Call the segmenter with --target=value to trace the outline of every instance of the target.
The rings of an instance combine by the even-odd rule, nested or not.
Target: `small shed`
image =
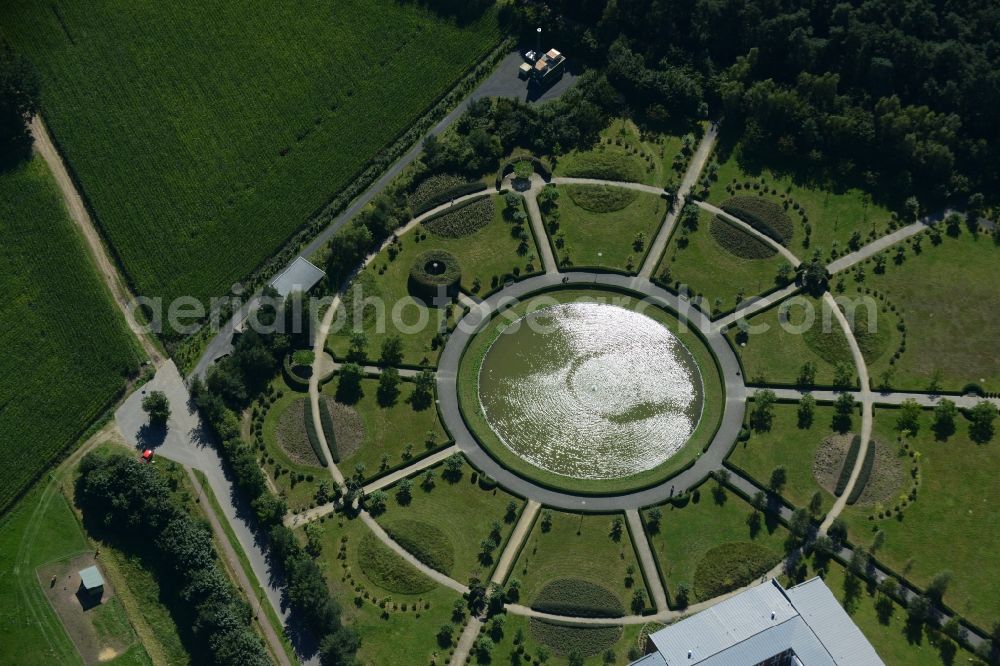
[[[78,572],[81,582],[80,586],[82,591],[92,597],[99,598],[103,595],[104,579],[97,566],[93,565]]]
[[[519,65],[519,78],[523,79],[527,79],[531,75],[532,69],[532,65],[526,62]]]

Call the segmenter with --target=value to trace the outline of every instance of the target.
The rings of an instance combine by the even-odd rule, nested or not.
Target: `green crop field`
[[[128,3],[117,0],[91,2],[13,0],[6,4],[2,35],[34,62],[42,75],[44,115],[136,291],[145,295],[205,297],[220,294],[248,274],[351,180],[369,159],[401,133],[500,39],[494,10],[461,27],[415,4],[382,0],[288,3],[224,1],[211,3]]]
[[[0,176],[0,293],[0,319],[5,323],[0,336],[0,475],[0,512],[63,450],[76,440],[124,386],[126,377],[136,371],[141,355],[123,319],[111,302],[110,293],[97,275],[83,242],[64,209],[58,189],[40,157]]]

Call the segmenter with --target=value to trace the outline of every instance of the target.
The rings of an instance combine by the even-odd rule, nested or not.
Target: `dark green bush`
[[[494,220],[495,210],[494,199],[490,194],[483,197],[467,200],[429,217],[421,223],[433,235],[448,238],[457,238],[470,235],[486,227]]]
[[[747,585],[782,561],[782,555],[753,542],[730,542],[714,547],[708,551],[697,565],[694,577],[694,593],[697,600],[707,600]]]
[[[584,626],[563,624],[531,617],[529,624],[529,628],[532,638],[537,642],[545,645],[560,655],[567,655],[571,653],[576,653],[583,657],[593,656],[613,647],[621,637],[623,628],[615,626]]]
[[[793,224],[781,205],[769,200],[754,196],[736,196],[723,203],[721,208],[730,214],[740,218],[765,235],[786,246],[790,244],[793,236]]]
[[[325,467],[327,464],[326,457],[323,451],[322,446],[319,440],[313,415],[311,404],[307,403],[303,411],[304,415],[304,420],[307,437],[314,452],[321,464]]]
[[[577,206],[586,210],[598,213],[614,212],[623,209],[635,201],[639,197],[639,192],[628,188],[603,185],[566,185],[562,188]]]
[[[389,535],[422,563],[442,573],[449,574],[454,565],[454,549],[449,537],[437,527],[426,522],[407,519],[399,519],[388,523],[383,527]]]
[[[619,617],[625,615],[625,610],[617,596],[609,590],[597,584],[581,579],[566,578],[554,580],[546,584],[538,594],[531,607],[536,610],[559,615],[570,615],[584,617]]]
[[[325,398],[320,397],[319,404],[320,420],[328,447],[335,463],[340,463],[340,458],[337,447],[332,417],[329,410],[329,406]],[[320,457],[321,463],[326,467],[325,457]]]
[[[441,292],[450,297],[457,296],[461,277],[461,271],[457,258],[448,252],[440,249],[433,249],[425,252],[417,256],[411,266],[409,274],[409,288],[412,295],[428,304],[434,304]],[[429,272],[429,268],[434,262],[438,262],[442,268],[440,273],[436,274]]]
[[[362,538],[359,548],[359,559],[362,570],[372,582],[392,592],[403,594],[420,594],[435,588],[434,582],[400,557],[375,537],[373,533],[367,531]]]
[[[778,252],[773,247],[736,226],[729,221],[719,216],[714,216],[710,223],[710,231],[712,236],[721,247],[737,257],[748,259],[762,259],[774,256]]]

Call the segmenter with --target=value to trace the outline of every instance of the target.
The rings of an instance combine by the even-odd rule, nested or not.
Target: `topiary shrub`
[[[724,211],[745,221],[761,233],[786,246],[790,244],[793,236],[793,223],[780,204],[758,197],[736,196],[723,203],[721,207]]]
[[[428,305],[436,305],[440,296],[444,295],[450,299],[458,296],[461,272],[457,258],[449,252],[439,249],[433,249],[425,252],[417,256],[410,267],[408,285],[411,295]]]

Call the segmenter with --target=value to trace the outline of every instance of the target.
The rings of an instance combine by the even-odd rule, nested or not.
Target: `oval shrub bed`
[[[383,526],[386,532],[398,543],[418,560],[424,564],[442,573],[450,575],[451,571],[454,566],[454,549],[449,537],[437,527],[425,522],[407,519],[400,519],[388,523]]]
[[[429,305],[433,304],[442,292],[452,298],[458,295],[461,272],[457,258],[449,252],[439,249],[434,249],[422,253],[415,258],[411,266],[409,274],[409,288],[412,295]]]
[[[747,585],[779,563],[782,559],[782,555],[753,542],[729,542],[708,550],[697,566],[694,577],[694,592],[696,599],[702,601],[710,599]]]
[[[615,594],[603,586],[582,579],[566,578],[551,581],[542,588],[531,605],[532,609],[553,614],[586,617],[619,617],[624,615],[625,611],[620,600]]]
[[[729,221],[718,216],[713,216],[710,225],[710,232],[714,240],[724,249],[735,256],[746,259],[764,259],[772,257],[777,253],[776,249],[754,236],[739,228]]]
[[[635,201],[639,195],[638,191],[622,187],[603,185],[567,185],[563,187],[573,202],[579,207],[592,212],[600,213],[613,212],[623,209]]]
[[[366,532],[362,539],[359,548],[359,557],[361,569],[371,582],[389,591],[404,594],[418,594],[426,592],[434,588],[434,582],[422,574],[374,536],[371,532]]]
[[[488,195],[463,202],[428,218],[422,224],[429,232],[437,236],[447,238],[457,238],[471,235],[484,228],[494,220],[495,210],[494,198]]]
[[[783,245],[789,245],[793,236],[793,224],[782,205],[760,197],[748,196],[737,196],[731,198],[722,204],[721,208],[728,213],[745,221],[757,230]]]
[[[556,654],[565,655],[576,653],[583,657],[595,655],[611,648],[621,637],[624,628],[617,626],[600,626],[592,627],[564,624],[535,618],[531,618],[529,622],[529,629],[533,639],[551,648]]]

